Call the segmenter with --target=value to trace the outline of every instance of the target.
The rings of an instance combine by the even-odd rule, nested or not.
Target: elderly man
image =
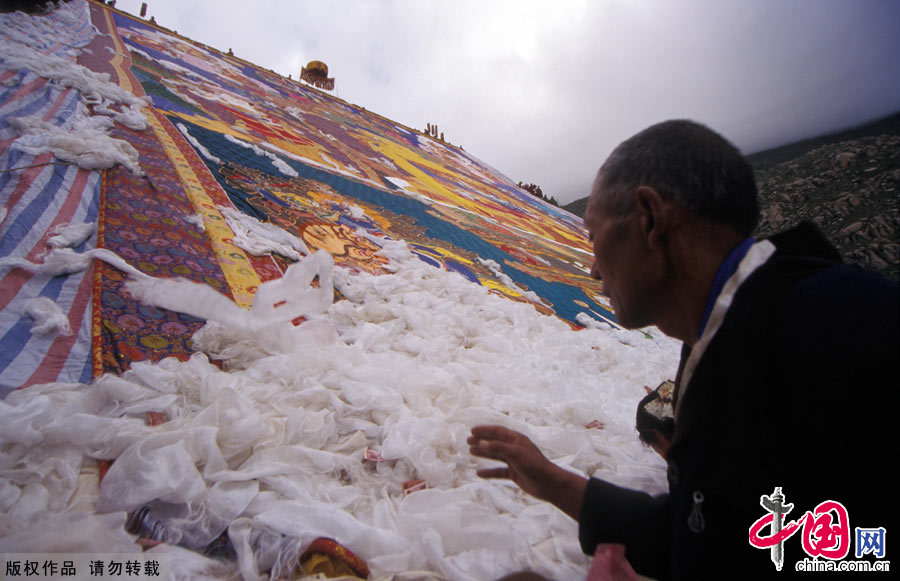
[[[760,215],[752,170],[734,146],[712,130],[691,121],[668,121],[650,127],[619,145],[598,172],[584,219],[594,253],[593,276],[602,281],[621,325],[631,328],[653,325],[685,343],[675,386],[675,431],[667,453],[669,494],[656,497],[569,472],[549,462],[526,436],[499,426],[475,426],[469,439],[471,454],[504,462],[506,466],[478,471],[483,478],[510,478],[527,492],[552,503],[578,521],[582,550],[591,555],[599,543],[624,543],[626,557],[638,573],[661,579],[781,578],[809,568],[860,558],[876,568],[886,558],[885,539],[896,512],[896,485],[884,467],[895,450],[890,422],[897,420],[891,392],[897,385],[900,293],[896,282],[842,263],[838,254],[810,223],[761,242],[750,238]]]

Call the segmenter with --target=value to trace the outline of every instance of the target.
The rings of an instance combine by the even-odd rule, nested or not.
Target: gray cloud
[[[162,24],[185,35],[285,75],[297,76],[302,65],[315,58],[328,63],[341,98],[418,129],[433,121],[455,142],[513,179],[538,183],[563,203],[585,194],[600,163],[617,143],[650,124],[671,117],[691,117],[718,129],[747,153],[887,115],[900,109],[899,35],[900,3],[893,0],[699,0],[630,2],[625,0],[536,2],[458,0],[453,2],[412,0],[323,2],[276,0],[251,4],[227,0],[151,0],[149,12]],[[118,7],[136,15],[141,0],[119,0]]]

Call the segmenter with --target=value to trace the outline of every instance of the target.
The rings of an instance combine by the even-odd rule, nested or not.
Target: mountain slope
[[[858,127],[798,142],[749,155],[748,160],[754,167],[760,194],[761,219],[756,236],[766,236],[804,220],[813,220],[838,249],[845,260],[894,278],[900,277],[900,219],[897,190],[900,185],[900,113]],[[587,203],[586,196],[563,207],[577,216],[583,216]]]

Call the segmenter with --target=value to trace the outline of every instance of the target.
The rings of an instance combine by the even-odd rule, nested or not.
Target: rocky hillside
[[[583,217],[587,205],[588,197],[584,197],[568,204],[562,206],[562,208],[579,217]]]
[[[840,251],[845,260],[882,273],[895,279],[900,279],[900,126],[900,115],[895,115],[884,120],[845,132],[813,139],[748,156],[756,171],[762,214],[757,236],[766,236],[804,220],[811,220],[817,224]],[[581,217],[586,206],[587,197],[563,206],[567,210]]]
[[[757,170],[762,216],[757,234],[762,236],[784,229],[802,220],[811,220],[817,224],[840,251],[845,260],[882,273],[895,279],[900,278],[900,205],[897,191],[900,186],[900,135],[878,135],[821,146],[790,161],[780,163],[763,170]]]

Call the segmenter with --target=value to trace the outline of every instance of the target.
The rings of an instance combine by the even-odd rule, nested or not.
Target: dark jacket
[[[846,559],[855,559],[855,527],[891,529],[896,511],[896,482],[889,480],[887,466],[894,463],[896,437],[892,424],[899,423],[895,404],[900,336],[898,283],[840,262],[837,253],[810,224],[772,238],[777,251],[741,284],[714,338],[709,342],[686,385],[679,385],[674,438],[667,454],[669,493],[656,498],[592,478],[588,486],[580,519],[580,539],[584,552],[591,554],[599,542],[625,543],[626,556],[637,572],[659,579],[775,579],[810,576],[793,570],[796,562],[808,556],[802,547],[803,527],[784,542],[784,569],[777,572],[768,549],[754,548],[749,542],[749,527],[768,512],[760,505],[760,496],[771,495],[777,485],[793,508],[784,520],[796,520],[825,500],[840,501],[848,510],[851,547]],[[679,377],[691,352],[684,349]],[[772,534],[766,527],[759,535]]]

